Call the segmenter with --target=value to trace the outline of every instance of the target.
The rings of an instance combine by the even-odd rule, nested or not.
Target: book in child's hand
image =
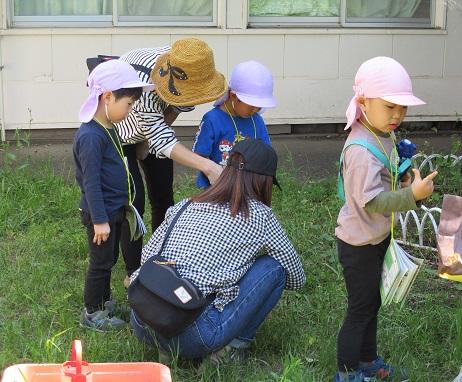
[[[410,290],[411,287],[414,282],[418,272],[424,261],[410,255],[393,239],[392,239],[385,255],[382,271],[380,290],[382,305],[387,305],[392,302],[399,303],[403,303]]]

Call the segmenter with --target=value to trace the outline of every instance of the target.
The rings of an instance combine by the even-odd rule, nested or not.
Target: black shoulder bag
[[[213,295],[205,299],[199,289],[189,280],[181,277],[175,268],[175,262],[166,261],[161,255],[168,238],[178,218],[192,201],[188,201],[180,209],[170,224],[165,235],[161,248],[158,254],[148,259],[141,267],[138,277],[133,281],[128,289],[128,300],[131,307],[144,323],[148,325],[156,332],[167,338],[173,337],[180,333],[196,319],[207,305],[213,301]]]

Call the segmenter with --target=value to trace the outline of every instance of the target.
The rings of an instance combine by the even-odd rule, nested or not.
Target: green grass
[[[0,370],[17,363],[60,363],[68,359],[71,340],[77,337],[83,341],[85,359],[90,362],[132,362],[157,360],[157,351],[141,345],[128,328],[120,332],[103,334],[79,328],[78,319],[83,303],[83,287],[87,256],[85,235],[79,221],[77,207],[79,192],[75,184],[54,174],[50,164],[26,163],[18,167],[11,156],[0,169],[0,347]],[[335,180],[297,182],[293,168],[279,175],[284,191],[275,191],[273,207],[302,258],[307,276],[306,286],[298,292],[286,292],[277,307],[259,330],[248,362],[240,365],[228,365],[217,368],[207,363],[202,369],[187,362],[177,361],[172,367],[173,381],[278,381],[283,382],[330,381],[336,369],[336,336],[343,319],[346,305],[345,288],[337,259],[334,229],[340,204],[335,195]],[[427,267],[419,276],[404,308],[388,307],[381,312],[379,322],[379,352],[392,362],[408,367],[412,381],[449,381],[456,375],[462,359],[462,309],[460,285],[439,279],[433,267]],[[119,260],[113,275],[114,296],[124,302],[125,292],[122,285],[123,265]],[[196,192],[190,177],[176,179],[176,200]]]

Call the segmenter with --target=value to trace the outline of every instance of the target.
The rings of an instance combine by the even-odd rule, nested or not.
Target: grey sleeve
[[[368,202],[365,206],[366,211],[370,213],[387,213],[404,211],[413,210],[418,208],[413,196],[411,187],[405,187],[407,188],[396,190],[397,191],[380,192],[375,198]]]

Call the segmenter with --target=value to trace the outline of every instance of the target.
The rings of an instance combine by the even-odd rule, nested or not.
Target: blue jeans
[[[285,286],[286,272],[279,262],[268,256],[262,256],[257,259],[253,265],[238,283],[240,289],[238,297],[227,304],[222,312],[218,311],[213,304],[208,305],[199,317],[178,336],[168,339],[156,333],[154,340],[153,333],[136,315],[132,310],[131,315],[131,322],[136,336],[142,341],[153,347],[156,341],[163,349],[188,359],[202,358],[207,355],[220,349],[229,344],[236,347],[248,347],[255,336],[256,331],[279,300]]]

